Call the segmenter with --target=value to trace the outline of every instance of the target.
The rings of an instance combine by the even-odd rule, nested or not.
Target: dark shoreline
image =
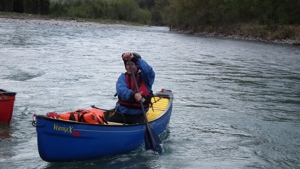
[[[195,32],[179,30],[173,29],[174,30],[170,30],[170,31],[178,33],[189,34],[199,36],[212,37],[228,39],[242,40],[251,41],[263,42],[279,44],[285,44],[289,45],[300,46],[300,40],[284,39],[278,39],[264,38],[258,37],[246,36],[235,34],[222,33],[214,32]]]
[[[130,25],[134,25],[134,23],[122,22],[123,21],[101,20],[80,19],[68,18],[52,18],[48,16],[38,15],[26,14],[6,13],[0,12],[0,21],[17,20],[29,23],[30,22],[36,22],[40,24],[45,24],[45,22],[57,25],[64,25],[87,26],[91,26],[91,25],[99,27],[111,26],[113,25],[117,27],[122,27]],[[229,39],[243,40],[252,41],[264,42],[280,44],[286,44],[291,45],[300,46],[300,39],[298,40],[286,39],[266,38],[247,36],[243,35],[226,33],[212,32],[196,32],[186,31],[175,29],[170,29],[171,32],[173,32],[185,34],[190,34],[198,36],[213,37]]]

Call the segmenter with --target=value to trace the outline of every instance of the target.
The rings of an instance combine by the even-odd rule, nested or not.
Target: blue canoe
[[[49,118],[44,115],[34,115],[34,120],[32,125],[36,127],[38,148],[39,154],[42,159],[49,162],[57,162],[78,161],[95,159],[103,157],[126,153],[128,153],[138,148],[144,144],[145,124],[136,124],[132,125],[116,123],[101,124],[99,125]],[[173,98],[173,94],[171,90],[162,90],[164,91],[157,92],[152,99],[153,104],[147,113],[148,124],[157,135],[159,135],[163,133],[167,127],[171,117]]]

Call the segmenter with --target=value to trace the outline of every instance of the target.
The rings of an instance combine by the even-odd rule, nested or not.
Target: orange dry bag
[[[70,112],[59,114],[59,118],[63,120],[68,120],[80,122],[85,122],[91,124],[103,124],[105,123],[104,114],[103,110],[96,109],[92,108],[93,109],[87,109],[89,110],[83,109],[78,109],[74,112]]]
[[[92,124],[104,124],[105,122],[104,118],[104,114],[103,110],[98,110],[100,109],[91,108],[93,109],[88,109],[86,115],[85,113],[84,118],[85,122]]]

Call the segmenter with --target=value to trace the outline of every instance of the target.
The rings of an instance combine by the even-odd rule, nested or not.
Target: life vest
[[[98,110],[100,109],[91,108],[93,109],[87,109],[89,110],[83,109],[78,109],[74,112],[70,112],[64,113],[59,114],[59,119],[75,121],[80,122],[85,122],[91,124],[103,124],[106,122],[104,118],[104,114],[103,110]]]
[[[148,108],[150,103],[151,103],[151,97],[150,93],[147,88],[145,83],[142,81],[140,73],[139,72],[136,76],[136,79],[139,91],[142,95],[145,100],[143,103],[144,108]],[[125,73],[126,83],[129,89],[133,91],[135,92],[133,93],[137,93],[135,86],[133,77],[129,74],[127,73]],[[140,103],[138,102],[129,102],[121,100],[120,96],[119,99],[118,103],[123,106],[134,108],[140,108]]]
[[[144,108],[148,108],[151,102],[151,96],[152,96],[148,90],[146,86],[145,81],[144,83],[141,77],[141,73],[137,73],[135,77],[137,82],[138,88],[140,93],[142,93],[142,95],[145,100],[143,103]],[[130,74],[126,73],[125,74],[126,83],[128,87],[128,88],[134,92],[135,93],[137,93],[136,88],[135,90],[134,80],[132,76]],[[139,102],[128,102],[123,100],[119,97],[118,103],[123,106],[133,108],[141,108],[141,106]]]

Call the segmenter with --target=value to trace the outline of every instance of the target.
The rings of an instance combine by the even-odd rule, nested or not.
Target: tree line
[[[0,0],[0,11],[7,12],[27,13],[32,14],[36,14],[47,15],[49,14],[49,10],[50,2],[49,0]]]
[[[7,12],[27,13],[31,14],[35,14],[48,15],[51,17],[63,17],[76,18],[97,19],[101,19],[120,20],[140,23],[145,24],[151,24],[151,13],[149,9],[155,7],[154,1],[151,2],[146,0],[0,0],[0,11]]]
[[[264,25],[300,25],[300,1],[298,0],[259,0],[158,0],[155,2],[160,2],[165,4],[162,14],[165,23],[176,28],[189,29],[195,29],[193,30],[201,29],[208,26],[216,27],[225,25],[229,25],[239,23],[252,23]]]
[[[61,17],[61,16],[65,17],[78,18],[99,19],[103,19],[118,20],[134,22],[145,24],[151,24],[151,15],[150,11],[145,8],[141,8],[137,2],[137,0],[65,0],[65,1],[62,0],[58,1],[53,1],[50,6],[50,15],[57,17]]]

